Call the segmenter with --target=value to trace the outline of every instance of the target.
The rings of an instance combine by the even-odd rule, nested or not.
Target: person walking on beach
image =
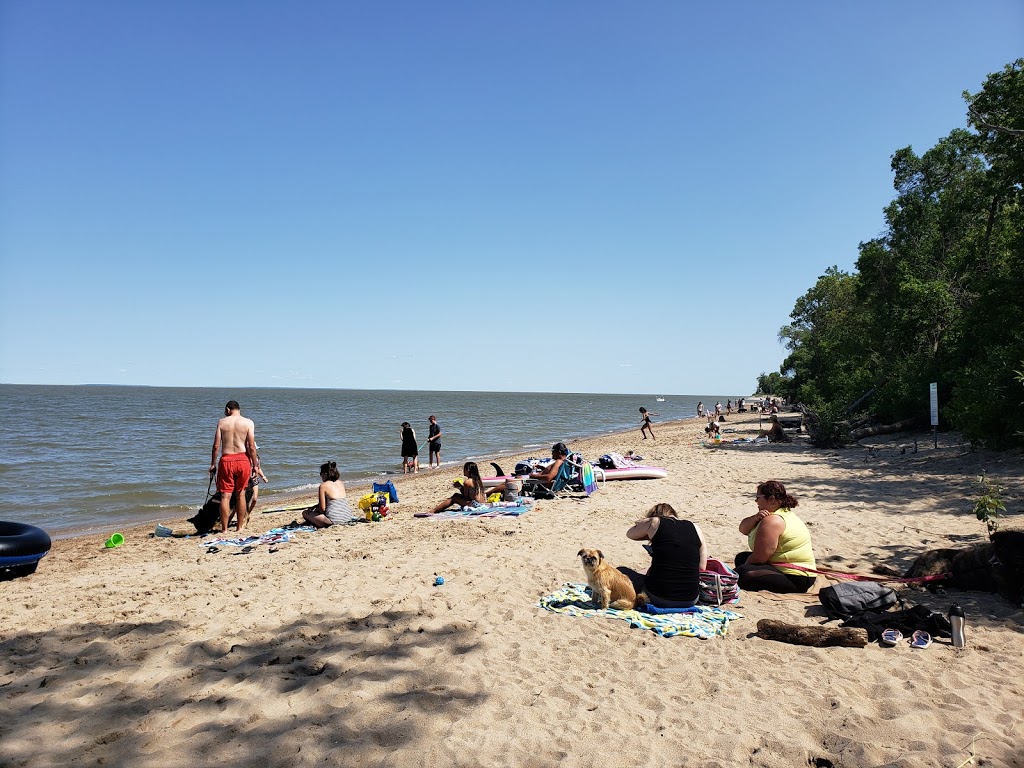
[[[255,468],[259,471],[259,462],[255,447],[254,422],[241,415],[239,403],[232,399],[226,404],[223,417],[218,422],[213,443],[209,473],[217,476],[217,490],[221,493],[220,510],[222,532],[227,533],[231,514],[231,498],[236,497],[237,531],[244,530],[249,515],[244,493]]]
[[[429,467],[433,468],[436,459],[436,466],[440,469],[440,455],[441,443],[440,439],[442,435],[441,429],[437,423],[437,418],[434,414],[429,417],[429,431],[428,435],[429,445]]]
[[[651,424],[651,416],[656,414],[649,414],[645,407],[640,407],[639,410],[642,420],[641,432],[643,439],[647,439],[645,432],[645,430],[650,431],[650,435],[653,440],[655,438]]]
[[[402,422],[401,427],[401,452],[403,463],[403,473],[408,473],[412,469],[413,473],[418,473],[418,449],[415,431],[408,422]]]

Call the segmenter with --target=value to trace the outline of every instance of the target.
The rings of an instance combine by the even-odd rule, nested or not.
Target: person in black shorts
[[[441,429],[437,423],[437,419],[435,415],[429,416],[429,430],[428,434],[429,446],[429,467],[433,467],[436,460],[436,467],[440,468],[440,456],[441,444],[440,437],[443,435]]]

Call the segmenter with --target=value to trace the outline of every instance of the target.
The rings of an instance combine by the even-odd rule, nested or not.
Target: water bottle
[[[952,643],[955,648],[964,648],[966,644],[965,625],[965,615],[962,608],[959,604],[953,603],[950,608],[948,617],[951,627]]]

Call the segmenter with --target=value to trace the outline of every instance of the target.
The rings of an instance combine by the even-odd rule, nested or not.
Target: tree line
[[[938,382],[940,426],[959,430],[971,441],[998,447],[1024,446],[1024,93],[1024,59],[1018,59],[987,77],[978,93],[963,92],[967,108],[967,128],[957,128],[920,156],[908,146],[896,151],[891,159],[896,197],[884,210],[885,226],[881,235],[860,244],[853,273],[830,267],[795,304],[789,323],[778,332],[789,353],[777,372],[759,376],[758,391],[778,393],[814,412],[819,424],[817,440],[825,445],[840,442],[858,424],[903,422],[911,418],[929,424],[929,382]]]

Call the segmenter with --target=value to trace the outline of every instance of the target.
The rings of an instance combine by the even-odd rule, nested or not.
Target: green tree
[[[763,372],[757,377],[757,387],[755,394],[783,396],[790,398],[790,381],[777,372],[767,374]]]
[[[865,344],[865,319],[856,297],[858,278],[833,266],[826,271],[809,291],[798,299],[791,315],[792,323],[782,328],[778,334],[791,352],[781,365],[781,372],[791,377],[790,398],[814,408],[820,408],[829,403],[852,404],[873,386],[875,377]]]
[[[965,93],[970,130],[957,128],[920,156],[907,146],[891,156],[896,197],[884,210],[886,226],[880,237],[861,243],[854,275],[831,267],[795,305],[791,323],[779,331],[790,352],[779,371],[789,375],[787,396],[808,403],[837,424],[865,391],[873,393],[868,403],[880,420],[898,420],[927,414],[927,383],[938,381],[943,423],[961,429],[969,438],[999,445],[1024,444],[1024,409],[1019,408],[1014,368],[1024,355],[1024,174],[1024,58],[989,76],[977,94]]]

